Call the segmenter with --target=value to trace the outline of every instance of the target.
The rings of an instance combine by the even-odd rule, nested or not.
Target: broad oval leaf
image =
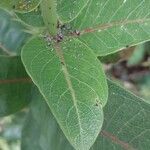
[[[39,4],[40,4],[41,0],[2,0],[0,3],[0,7],[10,9],[8,10],[13,10],[24,13],[27,12],[34,10]]]
[[[34,38],[29,41],[25,46],[22,51],[22,60],[26,69],[28,73],[43,95],[52,111],[64,133],[68,139],[76,149],[80,149],[84,150],[89,149],[94,142],[101,128],[103,121],[103,115],[102,106],[106,105],[107,97],[107,85],[104,73],[102,67],[97,59],[91,50],[77,40],[76,39],[67,41],[64,43],[55,43],[49,47],[48,47],[46,42],[40,38]]]
[[[71,23],[72,28],[80,31],[81,33],[79,39],[81,41],[92,49],[98,56],[102,56],[110,54],[125,48],[129,46],[138,45],[136,44],[150,40],[150,16],[149,12],[150,6],[150,1],[148,0],[142,0],[144,1],[138,0],[102,0],[90,0],[87,5],[78,16],[78,17],[74,19]]]
[[[4,55],[20,55],[20,51],[22,46],[26,40],[29,36],[30,35],[26,33],[22,30],[25,30],[25,28],[20,22],[16,20],[16,17],[12,14],[11,14],[5,10],[0,8],[0,51],[1,51],[0,53]]]
[[[30,90],[31,92],[31,87],[32,83],[25,70],[20,58],[18,57],[0,57],[0,117],[4,116],[9,115],[18,111],[25,107],[30,101],[31,95]]]
[[[66,0],[58,0],[57,3],[57,9],[58,15],[60,20],[64,22],[68,22],[68,21],[72,20],[78,16],[83,9],[88,3],[89,0],[68,0],[70,1]]]
[[[102,130],[99,135],[96,141],[90,150],[110,150],[114,149],[119,150],[149,150],[150,146],[149,139],[150,141],[150,104],[146,103],[141,99],[132,94],[128,91],[124,89],[112,82],[112,81],[108,80],[109,89],[109,93],[108,104],[104,108],[104,114],[106,117]],[[23,131],[22,144],[22,150],[31,150],[35,149],[42,150],[63,150],[61,149],[70,150],[75,150],[67,141],[65,137],[57,124],[48,107],[41,96],[37,92],[33,92],[36,94],[33,98],[32,103],[30,107],[31,111],[28,115]]]

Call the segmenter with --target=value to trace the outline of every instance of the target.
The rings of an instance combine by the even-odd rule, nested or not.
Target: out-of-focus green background
[[[21,112],[16,113],[16,114],[1,118],[0,119],[0,150],[20,150],[20,146],[21,132],[24,120],[25,120],[25,117],[26,111],[22,110]]]

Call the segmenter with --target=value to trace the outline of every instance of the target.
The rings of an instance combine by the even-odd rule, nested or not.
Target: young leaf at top
[[[40,4],[41,0],[1,0],[0,3],[0,7],[9,9],[10,10],[14,10],[18,12],[24,13],[29,12],[33,10]]]
[[[105,122],[101,131],[96,141],[90,150],[114,150],[112,149],[121,150],[149,150],[150,144],[149,142],[150,138],[150,132],[149,134],[150,126],[150,105],[145,102],[141,99],[132,94],[128,91],[122,88],[111,81],[108,80],[109,92],[108,104],[104,108],[104,116],[106,116]],[[67,140],[57,124],[48,107],[41,96],[39,95],[37,89],[34,94],[32,101],[32,103],[30,107],[31,111],[28,115],[23,131],[22,142],[22,150],[31,150],[35,149],[40,150],[63,150],[61,149],[70,150],[74,150],[74,149]]]
[[[86,6],[70,24],[72,28],[80,31],[80,36],[78,39],[88,46],[90,48],[94,51],[96,55],[101,56],[110,54],[120,50],[126,47],[136,45],[142,42],[144,42],[150,40],[150,12],[149,14],[150,6],[150,0],[114,0],[89,0],[87,5]]]
[[[74,17],[75,19],[87,4],[88,4],[89,0],[75,0],[71,1],[69,0],[70,1],[66,0],[58,0],[57,3],[57,10],[59,18],[62,22],[67,22],[74,19]]]
[[[26,29],[20,22],[16,20],[16,17],[12,14],[11,14],[5,10],[0,8],[0,53],[4,55],[20,55],[20,51],[22,46],[26,40],[29,36],[29,34],[22,31]]]
[[[39,27],[43,27],[44,26],[43,19],[41,15],[41,12],[38,6],[36,9],[30,12],[26,13],[16,13],[19,18],[26,23],[33,26]]]
[[[47,46],[47,42],[41,38],[34,38],[29,41],[25,46],[22,51],[22,60],[26,69],[28,73],[31,77],[33,81],[37,86],[47,102],[58,122],[64,133],[72,145],[78,150],[86,150],[90,148],[94,142],[98,135],[102,125],[103,121],[103,115],[102,106],[106,105],[107,97],[107,85],[104,73],[101,65],[91,50],[76,39],[71,40],[59,43],[54,43],[53,42],[51,46]]]
[[[30,101],[31,97],[31,92],[30,94],[32,82],[31,81],[25,70],[20,58],[18,57],[0,57],[0,117],[4,116],[9,115],[18,111],[25,107]]]

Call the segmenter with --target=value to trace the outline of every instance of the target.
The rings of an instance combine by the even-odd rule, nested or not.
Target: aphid
[[[53,39],[47,32],[44,36],[42,36],[47,43],[48,46],[50,46]]]
[[[57,27],[58,29],[61,28],[61,25],[59,21],[57,21]]]
[[[80,35],[80,31],[78,30],[73,30],[75,31],[71,31],[70,34],[74,36],[79,36]]]
[[[80,35],[80,31],[79,30],[75,30],[74,32],[78,37]]]
[[[63,34],[62,33],[58,33],[56,37],[55,38],[56,42],[58,42],[58,43],[62,41],[63,39]]]

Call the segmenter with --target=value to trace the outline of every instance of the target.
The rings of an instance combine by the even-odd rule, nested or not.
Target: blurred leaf
[[[139,45],[138,45],[134,51],[133,52],[133,53],[129,59],[127,65],[129,66],[133,66],[137,65],[143,60],[145,53],[145,44],[141,44]]]
[[[30,35],[22,31],[26,29],[24,25],[22,25],[22,23],[16,20],[16,16],[15,18],[14,14],[11,14],[5,10],[0,8],[0,55],[20,55],[20,51],[22,46],[25,42],[26,40],[29,36]]]
[[[8,115],[20,110],[26,106],[30,101],[31,95],[30,91],[31,89],[31,83],[30,79],[26,73],[19,57],[0,57],[0,117]]]
[[[105,120],[102,131],[96,141],[91,150],[113,150],[111,149],[122,150],[126,149],[129,150],[149,150],[150,146],[149,139],[150,141],[150,105],[121,87],[116,85],[112,82],[108,80],[109,86],[109,99],[107,104],[104,108]],[[28,115],[26,123],[24,127],[22,141],[22,150],[31,150],[35,149],[42,150],[63,150],[61,149],[69,150],[73,150],[73,149],[63,134],[56,122],[43,98],[37,93],[39,92],[34,92],[34,95],[32,103],[30,112]]]
[[[102,56],[98,57],[102,63],[114,63],[118,61],[120,59],[119,54],[120,53],[114,53],[106,56]]]
[[[2,139],[0,139],[0,150],[9,150],[9,147],[6,140]]]
[[[148,55],[150,56],[150,41],[148,42],[146,42],[145,45],[145,49]]]
[[[8,115],[10,116],[0,118],[0,139],[4,140],[0,144],[0,150],[5,150],[3,145],[4,145],[5,142],[5,146],[6,145],[8,149],[6,150],[20,150],[20,143],[22,127],[23,126],[25,117],[26,111],[23,111],[19,112],[13,115]]]
[[[147,75],[143,75],[140,80],[136,83],[140,92],[140,96],[141,94],[149,104],[150,102],[150,71]]]
[[[0,7],[10,9],[8,10],[12,10],[12,9],[17,11],[25,13],[26,12],[32,11],[34,9],[40,4],[41,0],[1,0],[0,3]]]

